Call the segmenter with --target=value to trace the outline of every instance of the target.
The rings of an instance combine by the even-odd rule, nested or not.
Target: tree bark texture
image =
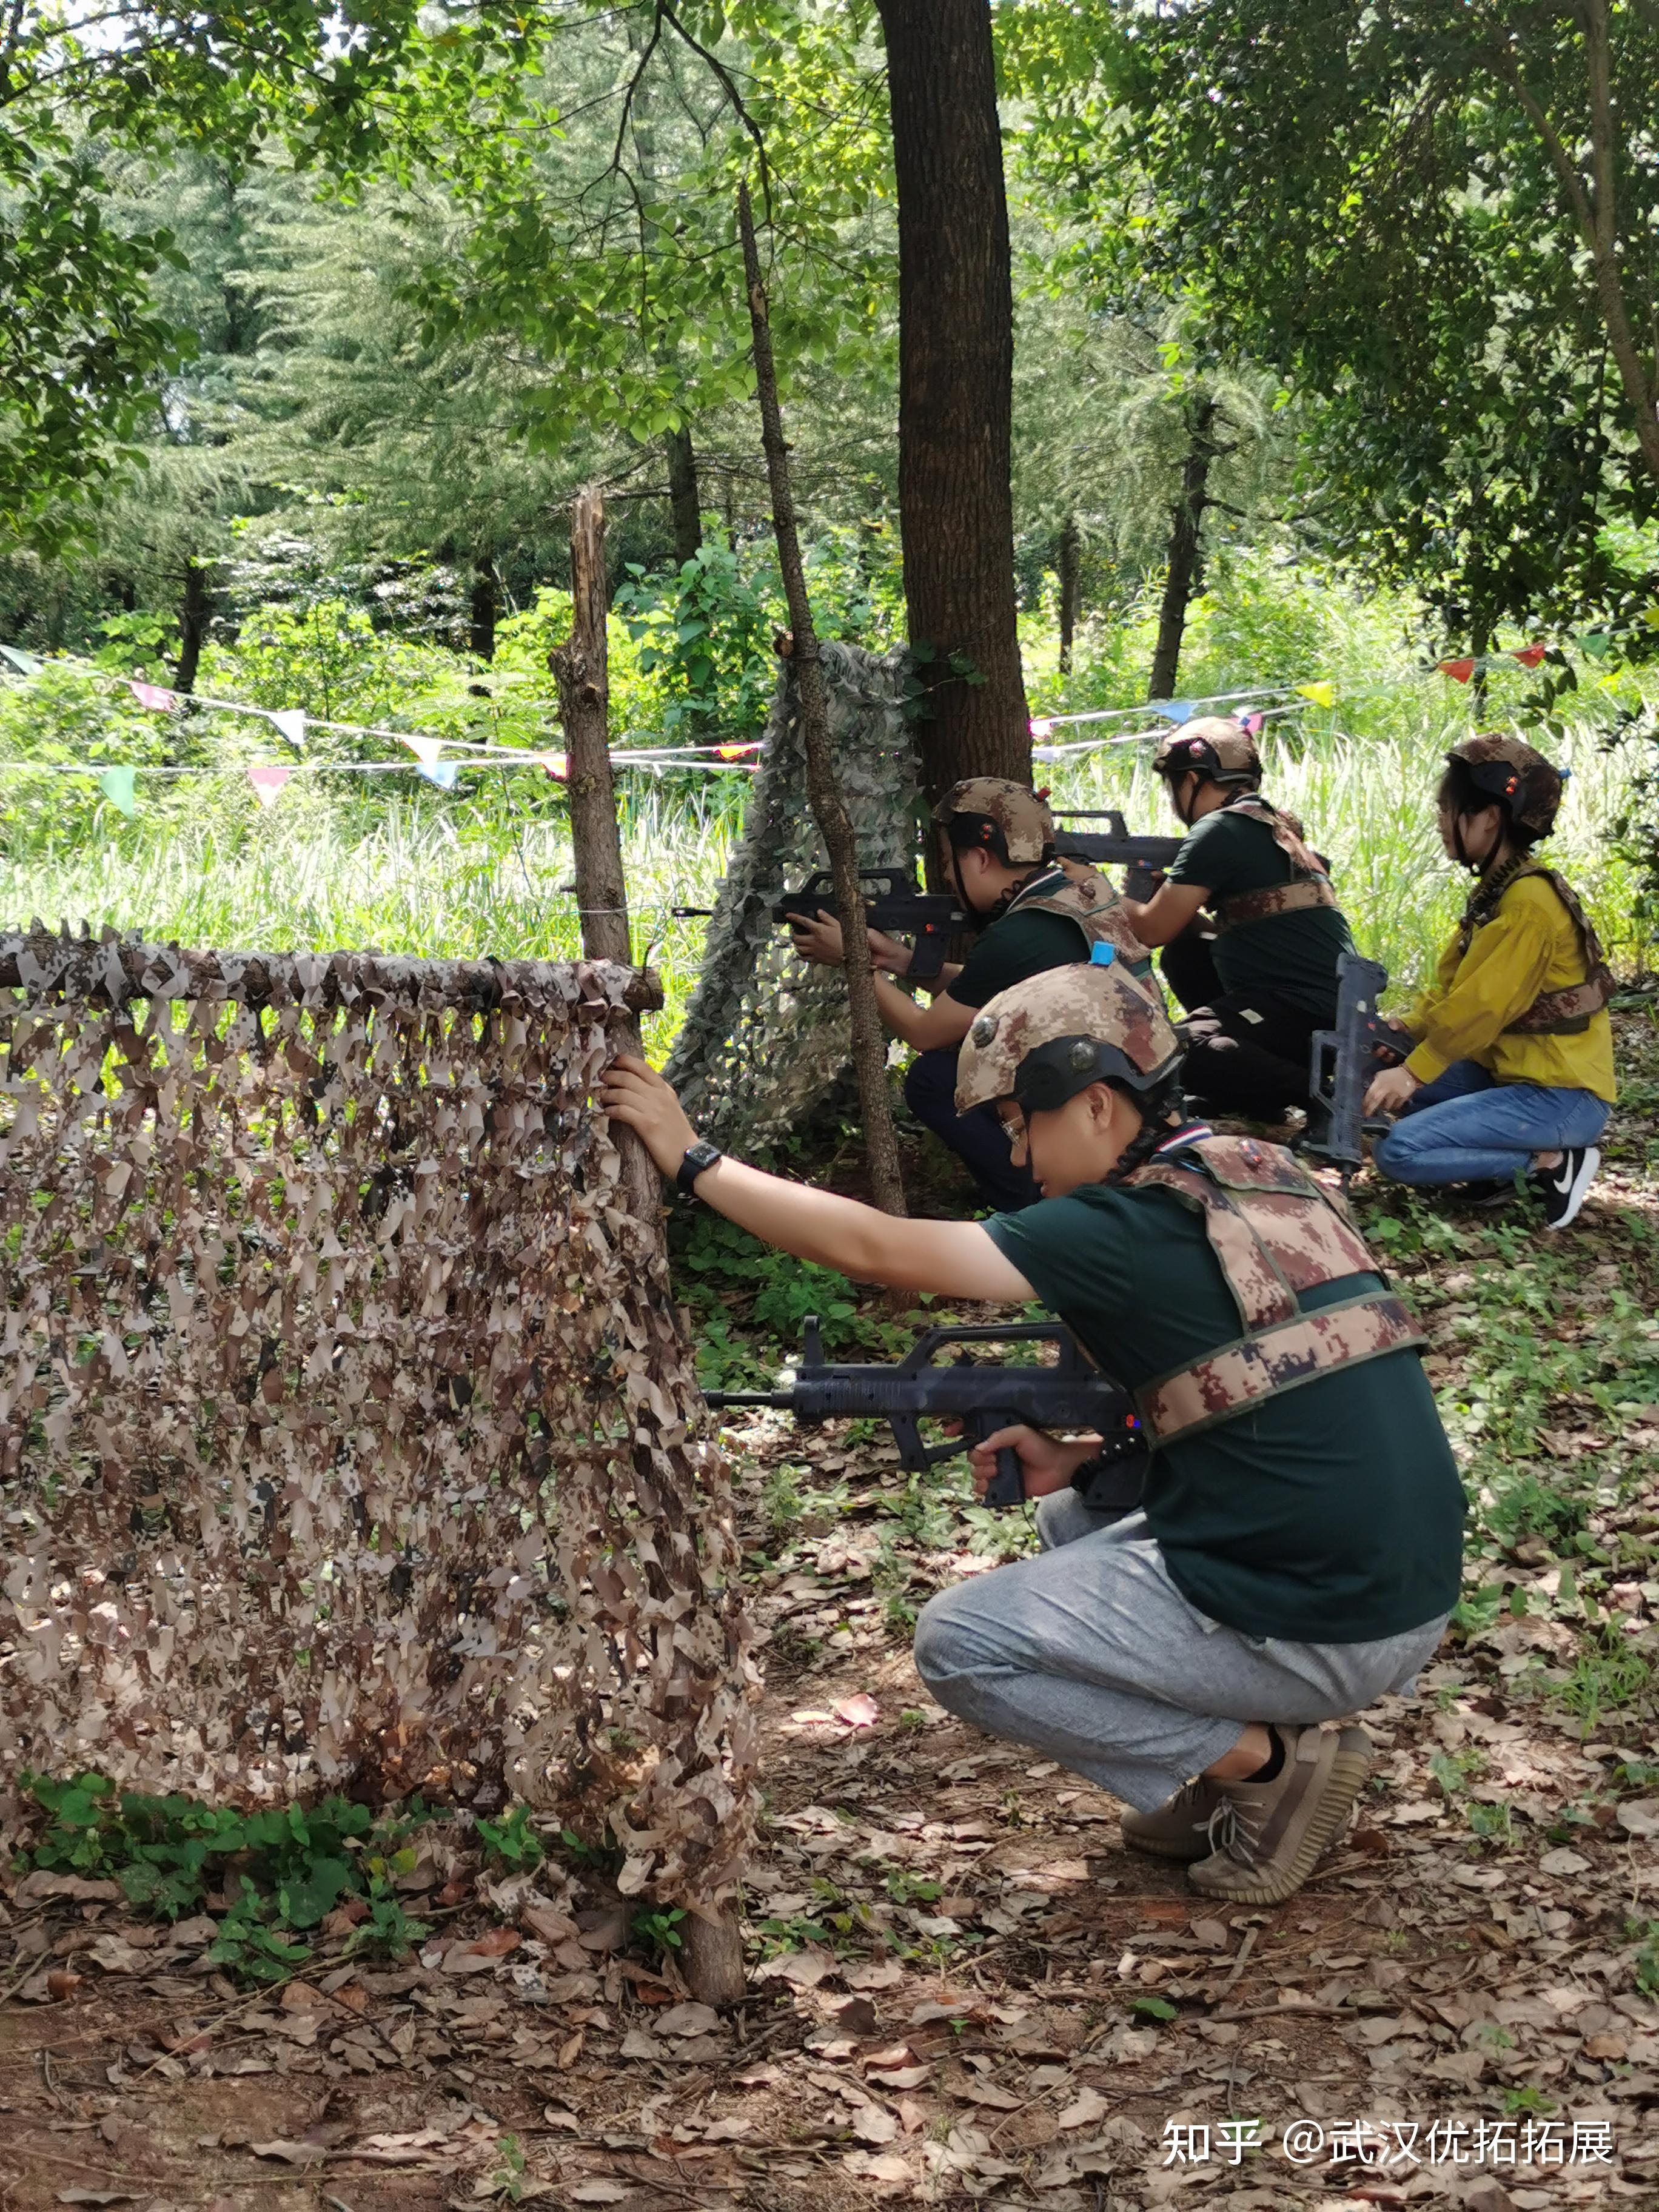
[[[576,497],[571,527],[572,635],[548,657],[557,686],[567,750],[568,792],[583,950],[585,957],[631,964],[631,948],[619,831],[608,747],[608,600],[604,552],[605,509],[599,489],[590,485]],[[731,2003],[745,1990],[740,1930],[731,1907],[721,1905],[682,1923],[684,1974],[694,1996],[708,2003]],[[661,1183],[655,1164],[635,1132],[615,1127],[629,1211],[660,1232]],[[636,1054],[641,1049],[637,1026],[629,1023],[619,1037],[625,1049]]]
[[[689,425],[664,433],[664,446],[667,467],[676,564],[681,566],[696,556],[702,544],[700,505],[700,491],[691,434]]]
[[[500,600],[498,578],[492,558],[487,554],[479,556],[476,562],[469,609],[469,647],[477,657],[489,663],[493,658]]]
[[[192,558],[186,558],[184,574],[184,592],[179,617],[180,648],[171,688],[186,695],[193,691],[201,652],[207,637],[212,609],[207,571]]]
[[[567,750],[567,789],[574,854],[574,872],[583,952],[589,958],[631,964],[632,957],[624,876],[608,744],[607,590],[605,568],[603,499],[591,485],[577,495],[571,526],[572,635],[548,656],[556,679]],[[643,1220],[657,1219],[661,1202],[659,1176],[642,1144],[632,1132],[617,1130],[630,1206]],[[624,1037],[628,1051],[641,1049],[636,1027]]]
[[[1148,694],[1150,700],[1169,699],[1174,694],[1188,609],[1200,578],[1203,514],[1208,504],[1207,484],[1210,468],[1219,449],[1211,436],[1219,403],[1207,398],[1195,404],[1190,414],[1190,442],[1182,466],[1181,495],[1171,509],[1171,530],[1167,571]]]
[[[776,544],[793,637],[793,659],[799,702],[809,799],[829,857],[844,936],[853,1059],[860,1092],[872,1192],[878,1205],[891,1214],[903,1214],[907,1209],[886,1077],[887,1043],[876,1001],[867,935],[857,924],[865,909],[855,840],[835,773],[822,665],[805,579],[770,340],[768,301],[762,279],[748,187],[739,185],[738,209],[753,337],[754,358]]]
[[[1076,625],[1080,608],[1080,541],[1075,513],[1068,513],[1060,532],[1058,555],[1059,617],[1059,670],[1064,674],[1071,671]]]
[[[1030,781],[1030,733],[1018,641],[1011,483],[1012,328],[1009,234],[988,0],[877,0],[885,36],[897,195],[900,266],[899,490],[909,638],[934,656],[919,670],[933,712],[919,724],[924,791],[930,802],[963,776],[988,774]],[[982,682],[951,674],[951,655],[963,655]]]

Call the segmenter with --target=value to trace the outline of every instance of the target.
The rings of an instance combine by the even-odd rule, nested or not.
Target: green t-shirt
[[[1213,960],[1224,992],[1248,994],[1255,989],[1270,993],[1328,1022],[1335,1018],[1338,963],[1342,953],[1355,950],[1346,919],[1339,908],[1320,907],[1268,916],[1224,932],[1214,940]],[[1223,809],[1207,815],[1188,834],[1167,873],[1170,882],[1203,886],[1218,898],[1288,883],[1295,872],[1266,823]]]
[[[1180,1592],[1204,1614],[1247,1636],[1335,1644],[1366,1642],[1404,1632],[1449,1611],[1459,1598],[1463,1498],[1455,1463],[1419,1356],[1401,1350],[1321,1376],[1152,1455],[1144,1501],[1149,1522]],[[1240,1316],[1199,1216],[1168,1191],[1091,1187],[988,1220],[988,1233],[1109,1376],[1132,1390],[1239,1337]],[[1299,1304],[1308,1311],[1376,1287],[1376,1277],[1354,1275],[1304,1294]]]
[[[1044,910],[1015,910],[991,923],[970,950],[962,969],[948,987],[945,995],[965,1006],[978,1009],[1003,990],[1049,969],[1088,960],[1091,947],[1082,928],[1065,917]]]

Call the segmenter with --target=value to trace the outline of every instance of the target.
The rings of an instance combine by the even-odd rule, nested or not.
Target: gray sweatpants
[[[1353,1716],[1385,1692],[1403,1690],[1438,1646],[1446,1616],[1381,1642],[1322,1644],[1246,1637],[1202,1615],[1176,1589],[1142,1512],[1111,1518],[1093,1515],[1069,1489],[1042,1499],[1036,1516],[1042,1553],[964,1581],[930,1600],[917,1622],[914,1654],[920,1674],[939,1705],[981,1729],[1052,1757],[1139,1811],[1152,1812],[1231,1749],[1250,1722],[1302,1724]]]

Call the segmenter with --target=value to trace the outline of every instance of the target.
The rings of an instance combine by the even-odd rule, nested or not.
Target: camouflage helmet
[[[1165,733],[1159,740],[1152,762],[1154,772],[1166,777],[1190,770],[1219,783],[1259,780],[1262,769],[1255,738],[1232,717],[1200,717]]]
[[[1090,963],[1073,963],[1045,971],[995,995],[975,1017],[959,1055],[956,1101],[957,1112],[1011,1097],[1026,1112],[1052,1110],[1093,1083],[1121,1083],[1142,1094],[1154,1091],[1175,1074],[1181,1059],[1179,1042],[1158,998],[1102,945]]]
[[[1547,760],[1521,739],[1490,732],[1464,740],[1445,755],[1449,763],[1462,765],[1478,790],[1504,809],[1510,823],[1546,836],[1553,830],[1563,799],[1564,776]]]
[[[1046,802],[1029,787],[1008,780],[994,777],[972,777],[957,782],[944,793],[931,811],[933,823],[947,827],[955,817],[980,818],[994,826],[983,842],[993,845],[996,830],[1000,832],[1002,850],[1009,864],[1022,865],[1041,861],[1053,848],[1055,836],[1053,818]]]

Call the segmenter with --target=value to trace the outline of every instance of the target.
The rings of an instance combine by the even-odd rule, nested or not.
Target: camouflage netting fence
[[[262,1802],[338,1787],[398,1798],[413,1790],[491,1806],[507,1791],[609,1825],[629,1854],[623,1887],[666,1902],[712,1903],[740,1869],[754,1815],[751,1668],[722,1469],[694,1431],[700,1402],[654,1221],[629,1211],[618,1153],[587,1096],[612,1034],[656,994],[636,971],[605,965],[216,954],[51,934],[0,937],[0,1774],[93,1766],[132,1786]]]
[[[839,969],[808,967],[793,953],[787,933],[770,921],[769,908],[780,892],[828,866],[808,803],[798,697],[786,662],[766,727],[766,744],[744,827],[708,927],[699,985],[665,1071],[702,1133],[718,1144],[744,1150],[766,1148],[790,1134],[849,1074],[850,1052],[845,981]],[[853,647],[829,641],[821,647],[836,770],[864,866],[908,866],[915,857],[918,773],[914,734],[904,712],[909,661],[902,650],[881,659]]]

